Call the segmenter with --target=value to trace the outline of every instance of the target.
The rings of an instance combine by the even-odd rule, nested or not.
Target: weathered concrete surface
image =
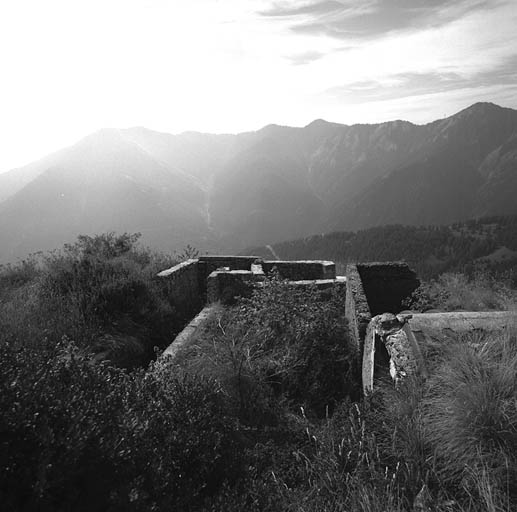
[[[337,286],[340,287],[346,287],[346,277],[339,276],[334,279],[298,280],[290,281],[286,281],[289,285],[301,287],[310,287],[312,286],[320,290],[329,289]]]
[[[355,345],[358,355],[363,353],[363,345],[367,327],[371,319],[371,314],[367,299],[363,288],[361,278],[355,264],[349,264],[346,270],[346,291],[345,314],[348,322],[349,334],[352,344]]]
[[[202,294],[199,286],[198,269],[198,259],[190,259],[164,271],[157,274],[157,278],[162,285],[166,287],[166,292],[169,299],[178,311],[183,314],[192,316],[199,311],[204,302]]]
[[[161,357],[169,357],[174,359],[178,354],[181,351],[188,347],[195,341],[197,336],[203,329],[206,324],[222,307],[218,304],[212,304],[202,309],[202,310],[176,337],[163,353]]]
[[[261,262],[265,273],[268,274],[272,272],[273,268],[277,269],[281,277],[292,281],[309,280],[314,280],[335,279],[336,275],[334,262],[330,261],[320,260],[281,261],[276,260],[268,260]]]
[[[417,374],[427,377],[427,364],[423,355],[430,345],[436,350],[437,346],[446,344],[457,339],[457,335],[476,331],[491,332],[502,330],[508,328],[517,328],[517,311],[490,311],[488,312],[460,312],[420,313],[396,316],[389,313],[375,316],[369,324],[364,344],[362,377],[364,393],[368,393],[373,389],[375,376],[381,365],[386,365],[385,361],[379,362],[379,341],[384,346],[389,357],[390,372],[396,383],[408,375]]]
[[[391,377],[397,383],[409,375],[420,374],[427,375],[425,364],[421,351],[407,324],[410,315],[394,315],[389,312],[373,317],[368,327],[364,345],[362,377],[364,393],[368,393],[373,390],[375,374],[381,366],[388,364]],[[379,359],[378,353],[384,351],[388,357],[388,361],[384,358]]]
[[[517,311],[488,311],[486,312],[450,312],[428,313],[414,313],[409,320],[409,326],[413,332],[426,330],[436,332],[447,329],[459,333],[478,329],[488,331],[498,330],[513,325],[517,327]]]
[[[214,271],[208,276],[207,283],[207,302],[210,304],[221,300],[225,303],[230,303],[234,301],[236,297],[250,295],[252,290],[253,284],[257,282],[265,279],[264,273],[260,271],[236,270],[221,270],[219,271]]]

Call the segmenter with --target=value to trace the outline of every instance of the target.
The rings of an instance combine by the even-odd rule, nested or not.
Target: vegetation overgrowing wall
[[[249,281],[257,276],[257,272],[252,270],[252,266],[255,262],[262,266],[264,273],[271,273],[275,268],[283,278],[295,281],[302,280],[323,280],[335,278],[335,266],[333,262],[327,261],[265,261],[254,256],[207,255],[188,260],[158,274],[168,288],[168,296],[178,310],[186,314],[196,314],[206,302],[212,302],[221,296],[222,288],[207,296],[209,286],[225,287],[231,285],[238,288],[236,281]],[[216,281],[208,279],[212,273],[222,269],[231,275],[225,276],[218,272]]]

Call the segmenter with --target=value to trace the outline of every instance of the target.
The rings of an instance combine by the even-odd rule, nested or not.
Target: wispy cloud
[[[326,55],[326,53],[317,51],[308,51],[300,53],[286,56],[285,58],[295,65],[304,65],[313,62],[322,58]]]
[[[259,12],[261,15],[271,17],[285,17],[307,15],[322,15],[344,10],[344,4],[336,0],[328,0],[324,1],[309,2],[299,6],[300,2],[295,3],[275,2],[268,8]]]
[[[517,92],[517,53],[501,62],[494,67],[466,76],[456,72],[409,72],[387,75],[381,80],[368,80],[353,82],[340,86],[329,88],[326,92],[337,99],[352,101],[356,103],[371,101],[381,101],[433,94],[439,94],[466,89],[479,89],[496,86],[513,86]]]
[[[471,12],[482,10],[494,5],[494,1],[484,0],[422,0],[366,0],[360,3],[347,0],[339,1],[311,1],[299,6],[299,1],[283,3],[274,2],[270,8],[259,12],[263,16],[282,19],[288,22],[290,30],[298,34],[321,35],[344,40],[375,38],[383,35],[406,31],[415,31],[430,27],[438,27],[460,18]]]

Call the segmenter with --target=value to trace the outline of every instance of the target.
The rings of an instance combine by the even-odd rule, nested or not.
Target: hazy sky
[[[372,122],[401,118],[420,123],[449,115],[477,101],[490,101],[517,109],[517,0],[102,0],[0,0],[0,172],[23,165],[103,127],[126,127],[138,125],[172,133],[188,130],[227,132],[254,130],[270,123],[302,126],[317,118],[345,123]]]

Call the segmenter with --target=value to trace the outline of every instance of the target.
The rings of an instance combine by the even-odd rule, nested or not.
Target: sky
[[[271,123],[301,127],[318,118],[346,124],[379,122],[401,118],[420,124],[448,116],[478,101],[488,101],[517,109],[517,0],[43,0],[0,0],[0,172],[22,166],[102,128],[140,126],[171,133],[192,130],[219,133],[234,133],[257,129]]]

